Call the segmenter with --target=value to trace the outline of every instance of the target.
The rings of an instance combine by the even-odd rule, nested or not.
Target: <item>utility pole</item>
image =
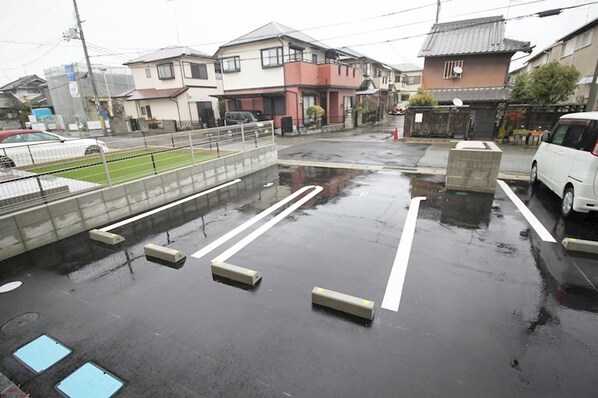
[[[78,26],[79,34],[81,40],[88,69],[88,77],[90,78],[96,109],[102,128],[103,133],[107,134],[106,124],[101,111],[101,107],[92,68],[89,57],[81,22],[77,4],[76,0],[73,0],[74,8]]]
[[[437,5],[436,16],[435,23],[437,24],[439,19],[439,15],[441,6],[441,0],[437,0]]]

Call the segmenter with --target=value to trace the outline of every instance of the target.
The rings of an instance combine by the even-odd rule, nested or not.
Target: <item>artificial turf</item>
[[[190,150],[181,150],[154,152],[147,149],[106,154],[106,163],[111,182],[115,184],[133,180],[193,164],[193,158]],[[50,174],[54,176],[100,184],[107,185],[108,181],[104,170],[104,166],[100,155],[94,155],[84,158],[51,165],[27,169],[27,171],[39,174]],[[215,158],[219,155],[214,151],[200,150],[202,151],[194,151],[195,162],[198,163]]]

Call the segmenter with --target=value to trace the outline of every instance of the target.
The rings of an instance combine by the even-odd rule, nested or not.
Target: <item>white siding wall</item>
[[[180,95],[176,101],[165,99],[159,99],[147,101],[138,101],[138,103],[131,101],[124,101],[126,115],[134,117],[147,117],[147,115],[142,115],[139,110],[140,106],[150,105],[153,117],[157,119],[166,119],[179,120],[179,112],[181,120],[186,121],[191,120],[198,121],[198,116],[196,102],[205,101],[211,102],[217,120],[220,116],[218,110],[218,100],[211,95],[223,94],[223,81],[216,76],[214,65],[215,61],[193,57],[185,57],[173,60],[159,61],[150,63],[130,65],[136,89],[160,89],[181,88],[189,85],[187,92]],[[191,78],[189,63],[207,64],[207,79]],[[175,78],[163,80],[158,78],[157,64],[172,63]],[[146,76],[146,71],[149,67],[150,77]]]
[[[234,90],[256,88],[275,87],[284,85],[284,76],[282,67],[278,67],[263,69],[261,62],[261,49],[276,47],[281,46],[280,40],[269,40],[255,43],[250,43],[229,48],[224,49],[220,54],[220,58],[226,58],[236,56],[240,56],[240,72],[223,73],[223,81],[225,90]]]
[[[219,54],[220,59],[236,56],[240,56],[240,72],[223,73],[223,79],[224,89],[228,91],[236,90],[275,87],[279,87],[284,85],[284,74],[283,67],[266,68],[262,68],[261,55],[261,50],[271,48],[283,46],[283,56],[284,62],[288,62],[289,48],[289,41],[282,39],[283,45],[278,39],[271,39],[258,42],[236,45],[238,46],[222,49]],[[303,54],[304,60],[312,62],[312,54],[317,54],[319,64],[325,61],[325,52],[310,48],[308,44],[294,41],[295,44],[305,47]]]

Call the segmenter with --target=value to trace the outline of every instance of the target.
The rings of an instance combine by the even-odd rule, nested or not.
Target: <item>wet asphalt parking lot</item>
[[[257,397],[526,396],[595,396],[598,385],[595,375],[598,368],[598,256],[565,251],[560,244],[543,241],[499,185],[494,195],[444,191],[443,177],[400,173],[395,170],[368,171],[296,166],[278,166],[256,173],[231,186],[114,230],[127,239],[118,249],[104,247],[81,234],[0,263],[0,285],[13,281],[23,281],[20,288],[0,294],[0,369],[34,398],[60,396],[54,386],[89,360],[125,382],[117,397],[144,397],[253,396]],[[232,256],[228,262],[260,271],[264,278],[254,290],[211,277],[210,261],[268,220],[276,213],[199,259],[190,255],[308,184],[321,186],[324,190]],[[558,243],[566,236],[598,240],[596,216],[583,216],[566,221],[558,216],[558,199],[542,186],[532,189],[527,183],[506,181]],[[413,199],[421,197],[398,311],[381,308]],[[367,321],[311,305],[310,292],[316,285],[375,301],[375,320]],[[44,333],[72,349],[72,353],[39,375],[29,370],[11,354]],[[148,242],[181,250],[189,256],[180,270],[145,260],[142,248]]]

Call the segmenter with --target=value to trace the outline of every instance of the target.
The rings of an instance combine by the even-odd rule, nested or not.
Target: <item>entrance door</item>
[[[322,119],[322,125],[326,125],[327,124],[326,122],[329,116],[327,106],[327,97],[326,93],[322,93],[320,97],[320,105],[325,111],[325,115]]]
[[[495,124],[496,110],[495,108],[491,109],[474,108],[471,113],[474,125],[473,128],[473,140],[492,140],[493,133]]]
[[[214,127],[215,125],[214,113],[212,107],[212,103],[208,101],[203,101],[199,102],[196,102],[198,114],[201,123],[207,125],[207,127]]]

